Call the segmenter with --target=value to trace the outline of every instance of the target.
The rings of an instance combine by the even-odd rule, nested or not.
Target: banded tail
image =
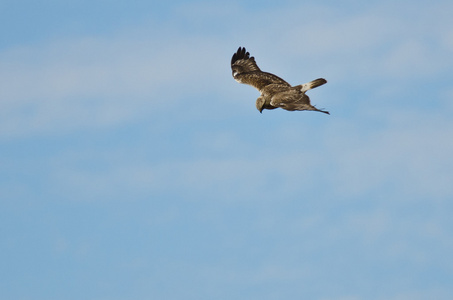
[[[328,82],[323,78],[319,78],[307,83],[297,86],[300,87],[300,91],[304,93],[309,90],[315,88],[324,84]]]

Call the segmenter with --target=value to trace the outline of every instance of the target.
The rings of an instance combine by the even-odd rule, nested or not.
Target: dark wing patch
[[[242,66],[243,70],[243,72],[247,72],[260,71],[260,69],[257,65],[253,56],[251,57],[249,51],[248,53],[244,47],[239,47],[236,53],[232,56],[231,62],[231,66],[232,68],[235,64],[236,65]]]
[[[234,53],[232,57],[231,64],[232,66],[237,60],[241,59],[245,59],[246,60],[250,58],[250,56],[249,52],[246,52],[246,49],[241,47],[239,47],[236,53]]]

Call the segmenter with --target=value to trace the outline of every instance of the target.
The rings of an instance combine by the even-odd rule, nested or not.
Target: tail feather
[[[301,92],[305,92],[311,89],[315,88],[324,84],[328,82],[323,78],[319,78],[307,83],[300,85],[301,89],[300,87]]]

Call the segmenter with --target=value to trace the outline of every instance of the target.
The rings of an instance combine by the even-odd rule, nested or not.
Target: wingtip
[[[232,65],[238,60],[243,59],[249,59],[250,57],[250,53],[246,51],[246,48],[244,47],[239,47],[237,51],[233,54],[231,62],[231,66]]]

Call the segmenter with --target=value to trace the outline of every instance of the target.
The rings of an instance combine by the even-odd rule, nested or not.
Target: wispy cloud
[[[318,3],[257,5],[230,2],[219,5],[198,2],[168,7],[166,16],[103,33],[72,35],[3,48],[0,53],[0,140],[5,149],[0,160],[2,168],[0,192],[7,211],[22,212],[0,219],[15,225],[17,214],[24,223],[23,204],[38,224],[42,217],[33,211],[37,206],[52,219],[43,225],[42,252],[61,255],[70,260],[83,254],[87,269],[74,268],[82,286],[87,281],[97,282],[109,270],[118,277],[102,279],[112,285],[121,279],[147,296],[180,295],[174,286],[191,288],[191,299],[226,298],[220,293],[234,289],[232,298],[293,298],[299,294],[314,299],[371,299],[448,298],[452,289],[441,281],[451,278],[453,241],[449,230],[453,179],[452,102],[453,91],[447,77],[452,66],[453,37],[450,2],[404,6],[386,1],[350,6]],[[274,72],[294,84],[325,76],[330,83],[309,93],[316,105],[332,111],[330,116],[305,112],[267,111],[260,115],[253,106],[258,91],[233,81],[229,65],[231,54],[240,46],[246,46],[263,70]],[[10,232],[9,240],[36,238],[35,231],[19,226],[25,233]],[[55,274],[61,275],[61,261],[47,257]],[[102,270],[96,263],[101,256],[107,268]],[[130,298],[123,289],[116,297]],[[24,268],[28,268],[37,262],[28,259]],[[17,283],[24,280],[18,272]]]
[[[152,114],[154,110],[164,107],[172,107],[176,99],[189,97],[207,87],[214,82],[206,74],[218,74],[213,65],[217,65],[214,59],[211,48],[200,48],[198,41],[183,40],[164,45],[157,35],[146,40],[134,39],[121,36],[110,39],[78,39],[18,49],[11,49],[0,58],[2,87],[1,91],[2,125],[2,135],[7,136],[22,134],[71,129],[79,127],[85,128],[106,124],[110,126],[136,118],[145,110]],[[209,83],[201,83],[205,79]]]
[[[295,81],[308,81],[314,76],[325,76],[334,87],[346,86],[346,92],[362,83],[370,89],[369,80],[377,80],[388,89],[407,89],[414,81],[440,75],[450,68],[451,40],[452,33],[441,5],[431,8],[432,14],[425,14],[415,10],[402,17],[385,10],[385,5],[376,9],[340,16],[334,11],[323,6],[311,6],[312,16],[297,17],[306,7],[280,8],[276,18],[270,11],[262,11],[252,15],[243,7],[234,9],[236,15],[230,27],[219,28],[220,32],[228,38],[223,41],[218,37],[200,34],[196,27],[192,34],[182,31],[185,20],[199,19],[201,24],[208,23],[228,24],[229,15],[220,13],[233,7],[194,10],[196,14],[189,14],[187,9],[174,12],[182,17],[179,22],[163,30],[153,29],[159,24],[151,23],[141,29],[131,28],[107,37],[80,37],[8,49],[0,53],[2,136],[93,126],[109,126],[135,119],[145,110],[149,113],[159,108],[168,109],[183,102],[189,97],[197,97],[208,90],[217,95],[224,94],[216,100],[226,102],[237,97],[224,86],[229,74],[228,66],[229,56],[235,49],[237,41],[249,41],[252,53],[266,70],[285,75]],[[414,16],[421,16],[429,27],[420,28]],[[250,23],[244,31],[244,18]],[[342,103],[348,103],[348,99],[342,94]],[[274,43],[268,43],[268,35],[273,37]],[[440,16],[430,23],[435,14]],[[274,22],[261,22],[272,18]],[[217,21],[208,18],[214,15]],[[280,26],[272,26],[276,21]]]

